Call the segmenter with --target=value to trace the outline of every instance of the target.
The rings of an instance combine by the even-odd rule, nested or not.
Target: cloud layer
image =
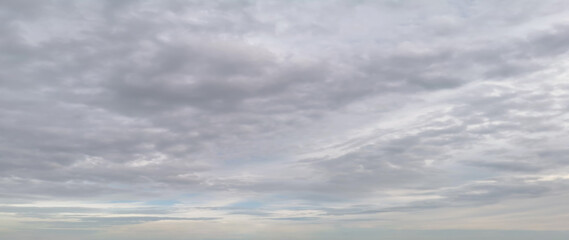
[[[74,238],[75,234],[91,234],[93,239],[146,239],[128,235],[133,229],[152,228],[164,234],[183,225],[197,226],[189,232],[201,239],[267,239],[271,231],[297,239],[317,239],[333,232],[330,226],[339,226],[363,238],[374,235],[364,229],[434,229],[569,230],[558,223],[568,220],[563,206],[552,207],[568,194],[569,110],[568,54],[569,46],[568,2],[555,1],[203,1],[12,1],[1,2],[0,15],[0,199],[0,231],[24,240],[45,232],[54,239]],[[251,231],[240,230],[239,223],[251,223]],[[546,232],[550,238],[565,233]],[[413,233],[399,239],[415,239]]]

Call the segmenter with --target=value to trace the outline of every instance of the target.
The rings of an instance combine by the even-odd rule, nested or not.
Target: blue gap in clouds
[[[171,206],[180,203],[179,201],[175,200],[151,200],[153,201],[148,201],[144,202],[145,205],[162,206]]]
[[[238,202],[228,205],[227,207],[233,208],[252,209],[259,208],[263,206],[264,206],[264,204],[260,202],[256,201],[240,201],[242,202]]]

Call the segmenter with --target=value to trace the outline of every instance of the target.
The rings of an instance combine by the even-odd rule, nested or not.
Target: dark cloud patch
[[[98,229],[104,227],[122,225],[138,224],[146,222],[163,221],[211,221],[220,219],[218,218],[188,218],[166,217],[93,217],[89,218],[81,218],[77,221],[52,221],[48,222],[30,221],[24,223],[30,224],[43,225],[47,228],[60,229],[79,229],[83,228],[88,229]]]
[[[317,209],[326,212],[322,215],[337,216],[362,215],[398,212],[413,212],[452,207],[473,207],[499,203],[506,200],[513,199],[519,199],[538,198],[543,197],[555,192],[563,191],[567,183],[566,181],[558,180],[552,183],[546,182],[532,181],[529,179],[498,179],[490,181],[476,183],[472,183],[444,190],[439,192],[441,198],[426,200],[413,201],[408,203],[397,206],[379,207],[373,205],[357,206],[353,206],[341,208],[321,208]]]
[[[269,218],[272,220],[289,221],[312,221],[320,219],[317,217],[287,217],[285,218]]]
[[[517,180],[509,181],[501,181],[494,183],[479,183],[469,184],[455,190],[449,190],[444,195],[452,202],[459,204],[483,204],[491,202],[495,202],[506,199],[515,198],[529,198],[542,196],[553,190],[553,188],[543,183],[530,183]]]
[[[230,211],[229,214],[236,215],[245,215],[252,216],[265,217],[270,216],[273,214],[266,212],[262,211],[248,210],[238,210],[234,211]]]

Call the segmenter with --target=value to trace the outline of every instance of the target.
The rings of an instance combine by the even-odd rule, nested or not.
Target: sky
[[[116,1],[112,0],[2,0],[0,4],[0,237],[15,240],[141,240],[160,239],[183,240],[346,240],[479,240],[560,240],[569,238],[569,73],[569,1],[552,0],[207,0]]]

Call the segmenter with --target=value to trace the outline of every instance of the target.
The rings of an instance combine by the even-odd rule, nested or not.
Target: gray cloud
[[[46,201],[102,201],[183,198],[210,196],[215,206],[191,206],[235,216],[269,219],[322,221],[325,217],[412,211],[416,209],[470,208],[515,199],[541,198],[563,193],[567,170],[567,117],[569,84],[565,84],[569,29],[564,16],[567,3],[562,1],[533,2],[437,1],[426,3],[407,1],[292,1],[169,1],[3,1],[0,13],[0,116],[0,200],[4,203]],[[135,209],[132,213],[163,215],[145,219],[107,218],[108,226],[178,219],[173,209]],[[237,199],[260,198],[267,203],[262,209],[220,207],[218,201],[229,195]],[[18,209],[5,209],[0,211],[25,217],[52,217],[50,210]],[[273,211],[301,207],[305,210],[322,210],[327,214],[278,216]],[[413,198],[377,208],[371,201],[393,201],[389,197]],[[82,213],[85,209],[69,207],[71,212]],[[100,221],[84,218],[81,225]],[[338,204],[337,209],[324,204]]]

